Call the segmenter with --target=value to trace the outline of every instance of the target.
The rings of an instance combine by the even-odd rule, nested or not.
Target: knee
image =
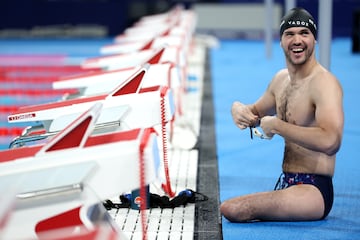
[[[226,202],[221,203],[220,207],[220,211],[223,216],[228,220],[232,222],[233,220],[234,222],[233,216],[232,218],[233,212],[231,209],[231,204],[229,204],[229,203],[225,201]]]
[[[228,204],[225,202],[224,202],[220,204],[220,211],[222,215],[227,215],[228,211]]]
[[[252,221],[254,218],[254,213],[253,208],[249,202],[245,201],[241,201],[238,199],[236,200],[232,199],[222,203],[220,206],[220,211],[221,213],[228,221],[233,222],[245,222]]]
[[[248,219],[244,219],[245,215],[246,214],[242,213],[241,209],[237,208],[234,204],[228,201],[224,201],[220,206],[220,211],[221,213],[228,221],[233,222],[243,222],[247,220]]]

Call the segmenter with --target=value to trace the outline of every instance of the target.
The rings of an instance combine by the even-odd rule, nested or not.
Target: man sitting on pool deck
[[[253,104],[246,105],[239,102],[234,102],[231,111],[234,122],[241,129],[251,128],[259,125],[264,133],[264,138],[270,138],[277,134],[284,138],[285,145],[282,168],[283,172],[279,179],[274,191],[256,193],[233,198],[225,201],[221,204],[220,210],[224,217],[232,222],[271,221],[307,221],[324,219],[329,213],[332,207],[334,197],[332,179],[334,172],[336,156],[341,144],[343,131],[344,117],[342,102],[343,95],[342,88],[337,78],[317,62],[315,56],[316,33],[317,29],[314,19],[304,8],[294,8],[283,17],[280,26],[280,43],[285,55],[287,68],[279,71],[274,77],[263,95]]]

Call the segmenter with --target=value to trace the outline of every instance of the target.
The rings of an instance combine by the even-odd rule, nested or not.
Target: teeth
[[[304,50],[301,48],[297,48],[292,50],[295,52],[300,52]]]

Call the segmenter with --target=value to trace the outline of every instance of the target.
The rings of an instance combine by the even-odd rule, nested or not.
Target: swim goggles
[[[249,127],[250,131],[250,135],[251,139],[253,139],[253,135],[255,135],[255,136],[260,138],[261,139],[265,139],[269,140],[273,137],[270,137],[263,133],[258,129],[255,127]]]

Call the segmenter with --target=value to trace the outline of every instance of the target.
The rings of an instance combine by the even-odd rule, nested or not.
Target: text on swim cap
[[[316,26],[313,21],[312,22],[310,18],[309,21],[310,22],[301,21],[297,20],[291,20],[287,21],[288,25],[293,26],[303,26],[309,28],[309,23],[313,25],[316,30]]]
[[[289,26],[290,25],[301,26],[307,27],[310,25],[306,22],[302,21],[288,21]]]

